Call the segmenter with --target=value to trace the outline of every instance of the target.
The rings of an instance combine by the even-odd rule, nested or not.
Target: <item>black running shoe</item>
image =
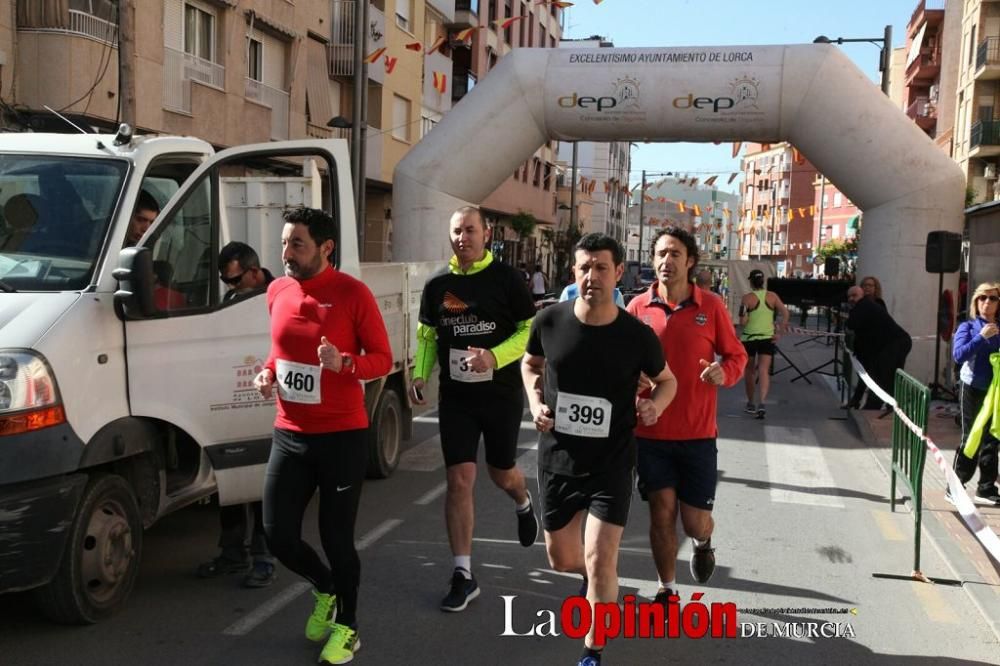
[[[677,595],[677,592],[668,588],[661,588],[654,597],[652,603],[657,604],[663,607],[664,624],[667,620],[669,600],[670,596]],[[654,621],[653,624],[652,630],[656,631],[655,623]]]
[[[762,420],[766,417],[766,409],[762,404],[757,406],[756,413],[756,418]]]
[[[712,576],[715,568],[715,549],[711,547],[711,539],[709,539],[704,546],[695,545],[693,554],[690,563],[690,572],[695,581],[699,583],[707,583]]]
[[[524,547],[529,547],[534,544],[538,537],[539,526],[529,492],[528,497],[529,505],[525,511],[517,510],[518,532],[519,542]]]
[[[752,401],[748,401],[745,407],[745,412],[751,414],[756,414],[756,406]]]
[[[442,601],[440,607],[442,611],[449,612],[459,612],[464,610],[467,606],[469,602],[479,596],[480,590],[474,578],[466,578],[464,574],[456,567],[451,580],[451,587],[449,592]]]
[[[1000,505],[1000,493],[994,485],[993,487],[986,491],[977,490],[974,497],[974,502],[978,504],[987,505]]]

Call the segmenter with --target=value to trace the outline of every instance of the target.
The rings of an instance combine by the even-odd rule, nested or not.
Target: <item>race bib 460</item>
[[[284,401],[308,404],[317,404],[321,402],[321,366],[298,363],[280,359],[276,359],[277,381],[281,397]]]
[[[557,396],[555,431],[562,433],[581,437],[604,438],[609,437],[611,416],[611,402],[603,398],[563,392],[559,392]]]

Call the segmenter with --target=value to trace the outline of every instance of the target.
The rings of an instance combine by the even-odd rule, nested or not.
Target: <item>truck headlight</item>
[[[54,377],[46,362],[41,356],[26,350],[0,351],[0,435],[14,434],[38,429],[65,422],[65,416]]]

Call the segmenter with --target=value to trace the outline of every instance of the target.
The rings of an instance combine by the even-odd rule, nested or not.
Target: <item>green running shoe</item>
[[[314,642],[319,642],[325,639],[331,630],[336,614],[336,595],[320,593],[313,589],[312,594],[316,599],[313,611],[307,621],[305,633],[307,639]]]
[[[360,649],[361,645],[358,632],[348,626],[330,622],[331,634],[320,655],[319,663],[336,664],[344,664],[352,661],[354,654]]]

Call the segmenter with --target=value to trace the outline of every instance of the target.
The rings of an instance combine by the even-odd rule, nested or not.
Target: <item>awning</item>
[[[332,107],[327,62],[327,52],[325,44],[310,37],[307,41],[307,70],[306,91],[310,120],[314,125],[323,126],[336,115]]]
[[[272,34],[276,37],[283,40],[296,40],[300,35],[293,29],[256,12],[249,8],[245,13],[247,21],[255,28]]]
[[[858,214],[849,219],[847,225],[847,229],[852,229],[857,230],[859,227],[861,219],[861,214]]]

